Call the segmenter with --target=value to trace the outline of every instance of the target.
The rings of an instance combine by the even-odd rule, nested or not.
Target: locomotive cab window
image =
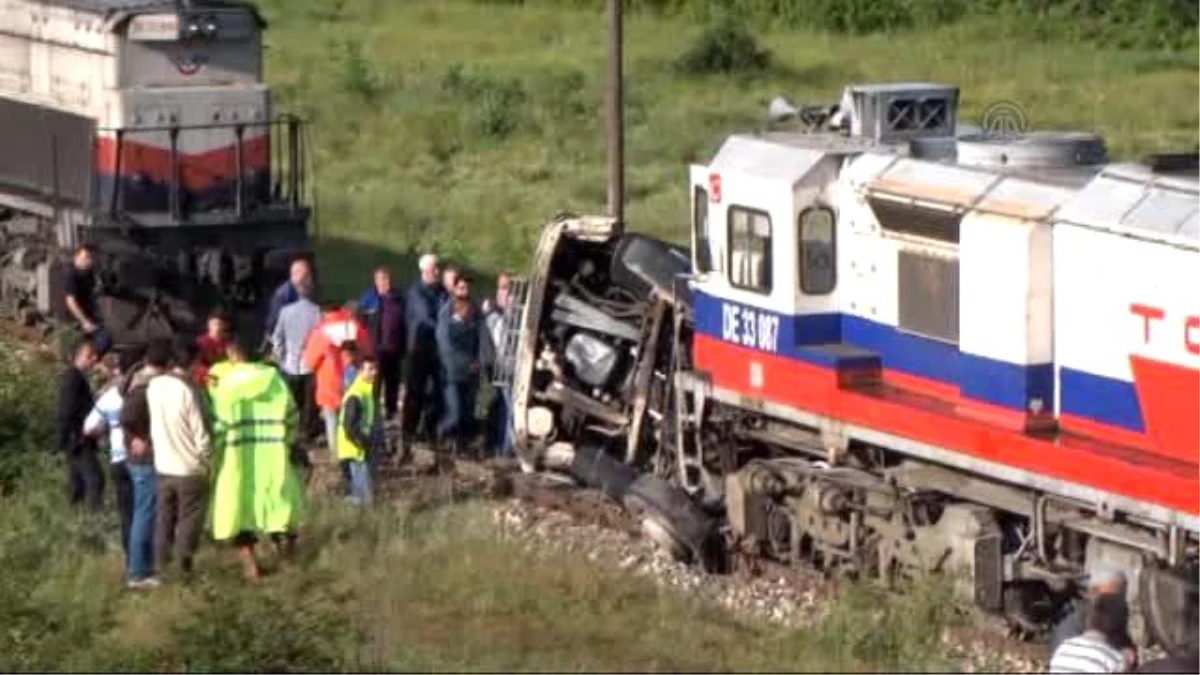
[[[694,253],[696,272],[701,273],[706,273],[712,270],[711,248],[709,240],[709,210],[708,191],[701,187],[696,187],[693,196],[693,223]]]
[[[729,206],[728,214],[729,279],[733,286],[766,294],[771,291],[772,272],[771,257],[772,225],[769,215],[765,212],[738,206]]]
[[[826,295],[832,292],[836,285],[836,263],[835,218],[833,211],[825,207],[811,207],[802,211],[798,219],[798,251],[800,290],[807,295]]]

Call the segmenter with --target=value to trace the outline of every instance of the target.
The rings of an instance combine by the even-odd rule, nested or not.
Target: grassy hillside
[[[262,3],[269,19],[267,72],[281,103],[312,121],[321,233],[327,237],[325,274],[339,292],[361,283],[368,262],[400,259],[413,247],[432,247],[485,269],[523,265],[542,222],[557,209],[602,210],[606,197],[602,101],[604,21],[599,12],[551,3],[476,3],[452,0],[269,0]],[[1001,29],[1000,18],[986,17],[928,29],[859,36],[784,29],[757,32],[771,62],[729,73],[689,73],[678,66],[706,29],[703,24],[636,11],[628,17],[626,27],[628,214],[632,227],[679,239],[686,235],[686,166],[714,151],[725,134],[761,124],[769,97],[782,92],[798,102],[834,102],[844,84],[864,81],[929,79],[962,86],[962,119],[975,123],[990,103],[1010,100],[1021,107],[1033,128],[1091,129],[1106,134],[1114,155],[1129,157],[1151,150],[1193,145],[1196,137],[1198,84],[1195,50],[1115,51],[1083,43],[1055,44],[1026,21],[1029,39],[1019,39],[1021,23]]]

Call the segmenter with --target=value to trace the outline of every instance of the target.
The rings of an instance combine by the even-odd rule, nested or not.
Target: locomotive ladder
[[[493,371],[493,385],[510,391],[515,374],[516,362],[524,320],[528,290],[528,279],[510,278],[508,306],[505,311],[500,344],[496,346],[496,362]]]

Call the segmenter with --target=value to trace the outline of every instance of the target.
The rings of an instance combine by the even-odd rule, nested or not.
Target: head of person
[[[438,283],[439,277],[439,261],[436,255],[428,253],[421,256],[418,263],[420,277],[423,284],[428,285],[432,285]]]
[[[510,276],[507,272],[502,272],[497,276],[496,287],[496,296],[495,301],[497,306],[501,309],[507,308],[509,298],[510,280]]]
[[[206,324],[207,334],[210,338],[217,339],[223,339],[228,336],[229,324],[227,319],[223,312],[219,310],[215,310],[208,315]]]
[[[1101,568],[1091,574],[1088,581],[1088,593],[1092,598],[1104,595],[1116,595],[1123,598],[1126,594],[1127,582],[1125,574],[1119,570],[1108,568]]]
[[[100,357],[99,351],[94,340],[89,336],[83,336],[76,344],[72,353],[72,361],[73,365],[81,370],[87,370],[95,366]]]
[[[92,248],[88,245],[84,244],[76,247],[73,253],[72,261],[73,265],[77,270],[84,271],[92,270],[93,264],[93,253]]]
[[[174,351],[171,341],[166,339],[158,339],[153,341],[148,345],[145,357],[146,366],[156,372],[163,372],[167,370],[172,366]]]
[[[375,269],[373,277],[373,282],[376,292],[381,295],[391,292],[391,277],[390,272],[386,267],[380,266]]]
[[[230,362],[235,364],[251,362],[256,356],[254,343],[245,336],[239,335],[229,342],[226,348],[226,357]]]
[[[472,279],[466,275],[456,277],[451,294],[456,300],[468,300],[471,295],[471,291]]]
[[[358,360],[358,350],[357,343],[352,340],[346,340],[340,345],[339,350],[340,359],[343,366],[353,366]]]
[[[1106,637],[1111,643],[1113,638],[1127,630],[1129,618],[1129,609],[1124,597],[1112,594],[1104,594],[1093,599],[1089,606],[1085,625],[1086,629],[1098,632]]]
[[[376,360],[371,356],[367,355],[362,358],[359,366],[358,377],[368,383],[374,383],[376,379],[378,370]]]
[[[311,280],[311,270],[308,260],[301,258],[296,258],[291,264],[289,272],[289,279],[292,285],[298,288],[301,284]]]
[[[458,268],[453,265],[447,265],[442,272],[442,283],[446,291],[452,294],[460,275]]]
[[[116,371],[123,376],[131,376],[136,368],[143,355],[140,349],[131,348],[121,351],[117,356]]]

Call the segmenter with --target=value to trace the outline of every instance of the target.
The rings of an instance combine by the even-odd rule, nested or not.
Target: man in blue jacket
[[[386,267],[378,267],[374,273],[373,286],[367,289],[360,298],[358,307],[362,319],[368,330],[375,348],[374,356],[378,369],[378,377],[374,379],[374,395],[377,401],[381,390],[383,394],[383,417],[389,420],[394,419],[398,409],[398,395],[405,349],[405,303],[403,297],[392,288],[390,272]]]
[[[444,293],[439,280],[438,259],[432,254],[424,254],[419,261],[420,278],[408,288],[405,298],[406,347],[407,368],[402,416],[402,456],[408,456],[410,446],[425,413],[424,429],[431,439],[441,408],[439,403],[441,392],[439,387],[440,373],[436,336],[437,315]]]

